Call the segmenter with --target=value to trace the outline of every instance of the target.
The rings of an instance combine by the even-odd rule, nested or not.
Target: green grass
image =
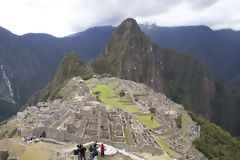
[[[115,94],[113,89],[106,85],[98,85],[94,87],[88,85],[90,90],[92,90],[93,94],[95,92],[100,92],[100,94],[99,99],[106,105],[116,108],[120,108],[126,111],[131,112],[140,112],[140,111],[135,105],[131,104],[124,104],[121,100],[127,97],[120,98]],[[96,95],[94,95],[95,97],[96,99]]]
[[[154,136],[154,137],[161,146],[163,149],[170,157],[175,158],[177,159],[182,157],[183,156],[173,150],[169,148],[169,144],[166,142]]]
[[[162,136],[165,138],[168,138],[172,136],[173,135],[169,133]]]
[[[128,128],[124,128],[124,132],[126,143],[126,144],[130,145],[134,145],[134,140]]]
[[[160,124],[156,119],[155,121],[154,117],[152,121],[151,118],[153,116],[149,115],[136,115],[136,116],[141,122],[142,123],[149,129],[157,128],[158,127],[162,126],[162,124]]]

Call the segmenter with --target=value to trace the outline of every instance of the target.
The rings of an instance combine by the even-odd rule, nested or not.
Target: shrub
[[[119,92],[120,97],[124,97],[125,93],[122,89],[120,93]]]
[[[180,114],[175,120],[176,124],[178,128],[182,128],[182,116]]]

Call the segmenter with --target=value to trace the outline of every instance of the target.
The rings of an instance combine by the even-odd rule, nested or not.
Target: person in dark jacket
[[[93,160],[94,158],[94,150],[92,144],[89,148],[90,156],[90,160]]]
[[[75,148],[73,152],[74,154],[74,160],[78,160],[79,152],[78,147],[79,149],[79,145],[78,144],[76,150]]]
[[[79,149],[80,155],[80,160],[86,160],[85,154],[86,150],[86,148],[82,145],[81,144]]]

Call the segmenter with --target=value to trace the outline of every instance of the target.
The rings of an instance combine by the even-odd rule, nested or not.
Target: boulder
[[[11,155],[6,159],[9,160],[20,160],[20,159],[15,157]]]
[[[0,160],[7,160],[9,156],[9,152],[6,150],[1,150],[0,153]]]

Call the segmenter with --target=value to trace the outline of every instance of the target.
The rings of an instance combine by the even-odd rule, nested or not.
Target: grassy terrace
[[[128,128],[124,128],[124,132],[126,141],[126,143],[130,145],[134,145],[134,140]]]
[[[183,156],[173,150],[169,148],[169,144],[166,142],[154,136],[155,140],[160,144],[163,149],[170,157],[175,158],[177,159],[182,157]]]
[[[127,103],[123,101],[131,101],[131,99],[129,95],[127,93],[124,97],[120,98],[115,92],[119,92],[119,90],[115,84],[114,83],[110,83],[110,85],[96,85],[94,86],[91,84],[92,80],[88,81],[90,82],[87,82],[89,89],[94,93],[99,93],[99,95],[95,94],[94,95],[95,99],[96,97],[96,100],[98,95],[98,99],[106,105],[116,108],[120,108],[126,111],[131,112],[140,112],[140,110],[133,104],[129,102]],[[110,88],[114,86],[114,89]]]
[[[168,138],[172,136],[173,135],[169,133],[162,136],[165,138]]]
[[[157,128],[158,127],[162,126],[162,124],[160,124],[156,119],[155,121],[154,117],[152,121],[151,117],[153,116],[149,115],[136,115],[136,116],[141,122],[142,123],[149,129]]]

